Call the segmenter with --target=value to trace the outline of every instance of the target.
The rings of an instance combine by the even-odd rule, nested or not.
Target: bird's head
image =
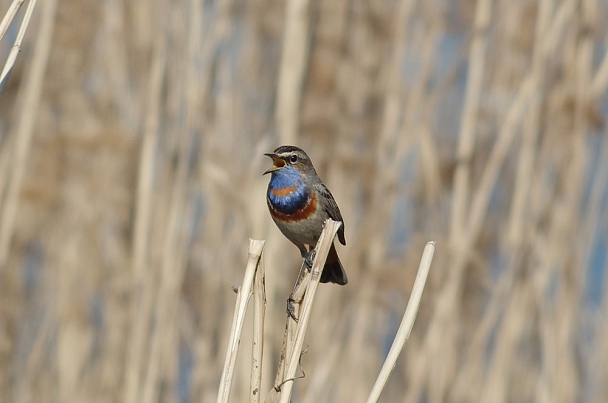
[[[315,171],[311,161],[305,152],[300,148],[293,146],[282,146],[275,149],[273,153],[269,153],[263,154],[273,159],[273,165],[271,168],[264,172],[264,175],[270,173],[277,173],[277,171],[288,168],[292,168],[299,172],[304,174],[309,173],[314,173]]]

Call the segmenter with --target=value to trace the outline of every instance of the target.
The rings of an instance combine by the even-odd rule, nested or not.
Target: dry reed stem
[[[9,27],[11,23],[14,19],[19,9],[23,5],[24,0],[13,0],[0,24],[0,41],[1,41]]]
[[[264,254],[262,254],[255,274],[253,295],[254,295],[253,341],[250,385],[249,402],[256,403],[260,401],[261,391],[262,369],[262,365],[264,345],[264,334],[265,312],[266,305],[265,282]]]
[[[457,243],[453,245],[455,254],[453,267],[450,271],[448,280],[442,298],[437,304],[436,313],[433,319],[427,340],[427,348],[434,349],[438,348],[440,340],[447,342],[446,338],[440,338],[441,333],[445,334],[447,327],[456,326],[448,320],[459,315],[454,312],[450,313],[454,308],[458,308],[456,301],[460,294],[463,279],[462,272],[468,261],[471,249],[482,227],[483,220],[486,215],[492,190],[498,178],[502,166],[516,134],[516,130],[534,97],[537,86],[537,77],[533,74],[529,74],[524,80],[510,106],[506,114],[496,141],[492,149],[477,188],[471,200],[466,228],[463,234],[459,234]],[[446,379],[452,377],[454,369],[455,359],[453,355],[442,362],[441,371],[437,370],[441,375],[437,379]],[[437,401],[441,400],[446,388],[434,388],[432,392],[437,394],[430,400]],[[554,24],[561,24],[564,20],[556,20]],[[453,331],[448,331],[447,335],[454,335]],[[555,25],[551,27],[555,29]]]
[[[0,93],[1,93],[10,72],[15,62],[28,26],[34,9],[36,4],[36,0],[30,0],[24,16],[14,44],[8,56],[3,69],[0,75]],[[0,24],[0,41],[1,41],[22,4],[24,0],[14,0]]]
[[[593,181],[590,187],[591,188],[587,210],[587,215],[584,226],[587,229],[583,232],[587,235],[583,237],[582,241],[584,248],[582,267],[587,267],[591,258],[591,252],[593,245],[592,239],[595,235],[603,223],[598,221],[597,217],[601,217],[602,207],[602,200],[608,188],[608,141],[604,141],[599,154],[598,168],[595,172]],[[604,136],[608,136],[608,131],[604,129]]]
[[[476,130],[484,78],[486,51],[488,38],[487,31],[491,20],[492,4],[491,0],[481,0],[476,3],[473,41],[470,49],[469,62],[470,67],[467,73],[467,86],[461,122],[457,155],[457,164],[454,176],[454,191],[450,237],[450,241],[453,248],[458,248],[461,234],[465,229],[466,221],[468,214],[467,209],[470,190],[471,170],[472,158],[475,144]]]
[[[281,353],[281,357],[275,378],[274,388],[270,391],[270,395],[274,395],[279,390],[285,379],[288,379],[287,370],[288,372],[288,357],[291,357],[294,351],[298,332],[298,323],[288,316],[286,322],[284,336]],[[300,317],[302,306],[302,299],[305,292],[310,283],[311,277],[305,273],[292,295],[293,301],[292,307],[294,316]],[[303,261],[300,270],[303,270],[304,263]],[[267,400],[274,401],[274,400],[266,398]]]
[[[526,201],[528,200],[529,190],[532,183],[532,175],[528,174],[533,171],[536,154],[536,145],[540,127],[541,99],[537,99],[536,102],[532,102],[527,116],[524,125],[517,172],[510,213],[508,234],[509,240],[513,247],[519,246],[523,240],[522,232],[526,221]],[[532,58],[531,74],[537,91],[541,88],[544,82],[543,73],[546,68],[547,55],[542,50],[542,39],[546,33],[551,12],[551,1],[543,0],[540,4],[535,27],[534,51]]]
[[[293,383],[302,353],[302,348],[312,309],[312,305],[321,276],[326,259],[336,234],[342,223],[328,219],[325,223],[324,229],[318,241],[316,248],[316,254],[311,271],[305,270],[300,284],[294,295],[294,299],[296,299],[296,307],[302,289],[303,297],[300,308],[296,330],[295,338],[292,343],[287,331],[285,337],[284,349],[280,358],[285,360],[285,364],[280,363],[279,367],[284,364],[285,371],[280,371],[283,375],[276,384],[267,397],[267,402],[275,401],[276,393],[276,389],[280,390],[280,402],[285,403],[290,402]],[[287,315],[287,329],[289,329],[289,323],[294,322],[292,318]]]
[[[17,215],[18,196],[22,183],[34,130],[41,98],[44,77],[50,53],[52,36],[55,20],[56,0],[49,0],[41,11],[41,22],[36,41],[33,58],[28,70],[21,94],[21,108],[15,134],[16,140],[14,152],[12,156],[12,168],[7,186],[6,195],[1,207],[0,218],[0,273],[5,267]],[[29,4],[27,14],[28,20],[32,11],[33,3]],[[20,35],[22,40],[24,32],[20,30]]]
[[[529,75],[512,105],[512,109],[507,114],[503,128],[506,132],[513,132],[515,124],[519,119],[515,116],[529,111],[533,113],[533,108],[526,110],[525,103],[526,97],[533,99],[541,86],[539,82],[542,78],[541,60],[552,53],[558,43],[556,39],[567,25],[571,16],[572,6],[571,2],[564,2],[554,14],[550,23],[543,21],[543,14],[548,12],[542,8],[537,22],[541,27],[545,27],[545,34],[537,32],[534,57],[535,61]],[[491,329],[495,326],[500,317],[505,301],[512,289],[514,278],[517,274],[517,268],[523,260],[514,253],[519,250],[517,245],[510,245],[514,249],[509,253],[511,257],[503,277],[497,284],[474,337],[466,356],[470,357],[473,351],[483,349],[492,333]],[[488,204],[489,192],[479,192],[472,209],[474,216],[470,221],[471,229],[480,228],[482,212]],[[493,172],[486,170],[481,182],[485,183],[484,188],[489,189],[495,181],[492,177],[496,177],[498,173],[497,165],[493,163]],[[469,366],[471,373],[481,374],[481,367],[484,362],[480,360],[474,365]],[[466,375],[460,377],[459,382],[463,390],[469,389]],[[515,239],[512,235],[521,232],[512,225],[511,242]],[[502,150],[501,154],[505,154],[506,146],[495,147],[495,151]],[[489,161],[497,161],[498,153],[494,153]],[[532,189],[541,190],[543,185],[538,184]],[[508,137],[503,137],[503,130],[499,136],[507,142]],[[524,142],[523,147],[531,147],[530,143]],[[517,190],[515,198],[523,197]],[[517,189],[522,183],[516,182]],[[462,376],[467,371],[460,371]],[[517,218],[512,215],[511,220]],[[520,216],[520,221],[525,218]],[[498,371],[497,376],[502,376]],[[525,182],[528,178],[522,178]]]
[[[152,204],[155,199],[152,195],[154,175],[154,159],[158,142],[161,95],[167,60],[166,37],[159,28],[154,47],[154,54],[149,76],[148,91],[148,101],[139,159],[137,192],[135,214],[133,239],[132,270],[134,293],[131,309],[132,320],[128,341],[128,354],[126,358],[126,376],[123,398],[125,402],[131,402],[139,400],[143,365],[146,332],[149,326],[152,308],[153,290],[150,283],[151,275],[145,272],[150,263],[150,231],[153,221],[151,216]]]
[[[287,378],[287,357],[291,357],[294,349],[298,326],[298,323],[293,320],[288,316],[288,320],[286,320],[284,328],[284,335],[282,343],[280,358],[275,377],[273,387],[266,396],[265,403],[271,403],[278,402],[280,398],[281,386]],[[300,317],[302,296],[306,288],[310,282],[311,276],[306,273],[301,280],[299,285],[293,294],[294,301],[292,305],[294,316]]]
[[[297,323],[292,320],[287,320],[285,324],[283,341],[282,343],[280,359],[277,369],[273,386],[267,395],[264,403],[273,403],[278,402],[280,398],[281,386],[286,378],[286,358],[292,355],[291,354],[295,343],[297,328]],[[300,304],[293,303],[293,312],[298,318],[300,310]],[[308,284],[310,280],[310,276],[306,276],[300,284]]]
[[[294,144],[296,139],[300,120],[301,88],[304,80],[309,50],[308,6],[309,8],[309,0],[288,0],[286,7],[286,19],[278,84],[276,117],[283,144]]]
[[[179,347],[179,336],[177,332],[177,317],[180,288],[185,272],[186,247],[188,244],[182,223],[187,223],[191,215],[188,200],[190,165],[190,154],[193,144],[193,123],[198,112],[196,105],[197,91],[186,91],[187,88],[196,87],[196,53],[199,43],[196,23],[198,12],[189,8],[187,29],[190,31],[188,44],[180,56],[184,59],[178,68],[180,79],[177,84],[183,90],[175,92],[178,96],[176,102],[180,102],[181,94],[186,94],[186,106],[183,118],[176,122],[175,135],[175,153],[176,171],[171,183],[172,187],[169,202],[169,212],[162,247],[161,277],[159,291],[154,312],[157,316],[151,337],[151,346],[144,385],[142,403],[151,403],[158,400],[161,384],[168,374],[174,373],[178,365],[175,355],[167,355],[162,352]],[[166,387],[168,396],[176,393],[177,387],[173,384]],[[197,8],[192,3],[191,7]]]
[[[425,246],[412,290],[407,306],[400,325],[384,363],[376,381],[368,398],[366,403],[373,403],[377,402],[383,389],[395,366],[398,358],[405,343],[408,339],[415,321],[423,291],[432,261],[435,248],[435,241],[430,241]]]
[[[233,318],[222,375],[219,387],[217,401],[219,403],[227,403],[229,398],[230,389],[234,372],[234,366],[238,352],[245,315],[249,299],[252,293],[252,289],[254,285],[254,279],[263,250],[265,241],[250,239],[248,254],[248,260],[244,276],[243,283],[238,290]],[[256,356],[256,359],[260,358]]]
[[[151,345],[146,372],[142,401],[144,403],[151,403],[157,401],[162,377],[161,371],[171,364],[170,357],[162,358],[163,344],[171,341],[171,337],[174,333],[176,326],[172,326],[171,320],[176,317],[176,305],[183,276],[184,236],[180,223],[187,222],[185,211],[189,157],[189,151],[191,147],[191,135],[188,124],[191,111],[187,109],[185,119],[186,123],[177,134],[177,170],[173,179],[169,204],[169,212],[162,242],[161,280],[155,308],[157,316],[151,337]]]
[[[380,131],[378,140],[379,144],[378,150],[380,154],[386,149],[390,147],[390,143],[399,131],[399,124],[402,117],[403,109],[401,76],[402,74],[402,63],[405,57],[407,39],[406,35],[407,25],[402,22],[408,20],[413,11],[415,1],[411,0],[402,0],[397,11],[394,16],[395,20],[394,24],[396,28],[393,39],[392,53],[388,64],[385,82],[386,90],[382,120],[382,126]],[[384,157],[382,155],[377,155],[379,160]]]

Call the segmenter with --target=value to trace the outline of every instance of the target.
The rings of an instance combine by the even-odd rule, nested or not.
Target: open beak
[[[267,174],[282,168],[285,166],[285,161],[277,156],[276,154],[271,153],[270,153],[263,154],[273,159],[273,166],[269,169],[263,173],[263,175]]]

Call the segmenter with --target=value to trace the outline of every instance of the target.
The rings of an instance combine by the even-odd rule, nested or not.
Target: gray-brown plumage
[[[273,159],[273,167],[265,172],[272,174],[267,193],[267,203],[272,217],[277,226],[286,237],[299,248],[303,258],[310,264],[310,252],[315,246],[321,234],[325,220],[329,218],[343,223],[337,233],[340,243],[346,245],[344,233],[344,222],[337,204],[333,196],[319,178],[309,157],[303,150],[294,146],[280,146],[271,153],[266,155]],[[345,285],[348,280],[333,244],[332,244],[320,281]]]

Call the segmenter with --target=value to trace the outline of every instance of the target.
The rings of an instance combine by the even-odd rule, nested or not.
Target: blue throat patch
[[[308,201],[309,196],[306,190],[306,185],[302,182],[300,173],[294,168],[287,166],[271,173],[272,176],[268,186],[267,197],[270,203],[275,210],[281,213],[289,215],[298,211],[304,207]],[[284,195],[277,195],[273,193],[287,188],[292,188],[294,189]]]

